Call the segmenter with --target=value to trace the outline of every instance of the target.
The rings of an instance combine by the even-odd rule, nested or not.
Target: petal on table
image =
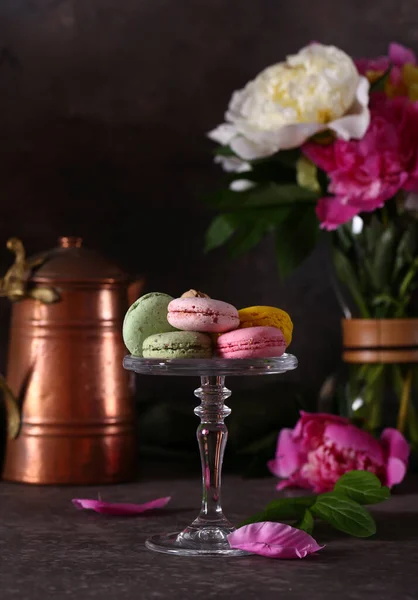
[[[137,515],[152,510],[162,508],[171,500],[171,497],[162,497],[143,504],[121,503],[111,503],[100,500],[86,499],[73,499],[72,502],[76,508],[81,509],[92,510],[98,513],[110,515],[127,516]]]
[[[244,550],[267,557],[287,559],[302,558],[323,548],[310,535],[303,531],[282,523],[269,522],[254,523],[240,528],[228,535],[228,540],[231,548],[236,548]]]

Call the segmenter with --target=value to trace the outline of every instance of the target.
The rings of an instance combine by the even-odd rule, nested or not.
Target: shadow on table
[[[377,525],[377,536],[379,540],[386,541],[399,541],[414,540],[418,539],[418,512],[382,512],[373,514]]]
[[[382,541],[394,541],[399,542],[418,539],[418,512],[388,512],[374,512],[373,516],[376,522],[377,531],[376,535],[369,538],[362,538],[365,542]],[[333,540],[346,539],[350,539],[347,534],[331,528],[326,523],[316,523],[315,527],[314,536],[320,544],[331,544]]]

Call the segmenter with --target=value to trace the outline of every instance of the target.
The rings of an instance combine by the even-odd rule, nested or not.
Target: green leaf
[[[392,275],[392,281],[394,284],[401,273],[413,260],[413,258],[416,254],[416,230],[415,223],[413,223],[413,227],[408,228],[403,234],[397,247]]]
[[[365,249],[367,256],[372,256],[375,251],[380,239],[383,230],[383,226],[381,222],[374,213],[372,214],[368,222],[365,222],[363,229],[361,233],[358,237],[360,240],[364,235]]]
[[[275,235],[276,256],[280,274],[283,279],[291,274],[311,253],[314,249],[316,245],[319,233],[318,221],[315,212],[314,206],[307,206],[302,209],[298,208],[292,210],[281,226],[277,227]]]
[[[274,159],[281,164],[289,168],[295,169],[297,161],[300,155],[300,149],[293,149],[291,150],[283,150],[274,155]]]
[[[263,437],[252,442],[243,448],[237,451],[238,454],[251,455],[257,454],[267,448],[274,446],[277,442],[277,431],[273,431],[275,432],[270,433]]]
[[[395,248],[397,240],[396,229],[394,225],[390,225],[385,230],[381,236],[376,246],[372,272],[374,285],[377,292],[381,292],[389,284],[393,269],[393,264]]]
[[[213,208],[217,210],[224,210],[227,212],[232,209],[237,211],[241,206],[243,195],[245,196],[246,192],[235,192],[229,189],[223,189],[207,195],[202,199]]]
[[[258,161],[253,161],[251,164],[251,170],[241,173],[235,173],[230,176],[232,180],[240,179],[244,178],[257,183],[265,185],[276,183],[281,185],[289,183],[294,185],[296,182],[296,174],[295,167],[278,162],[274,157]]]
[[[382,487],[381,483],[377,476],[367,471],[351,471],[340,477],[334,487],[334,493],[342,494],[360,504],[368,505],[382,502],[390,497],[390,490],[386,486]]]
[[[378,306],[382,304],[387,306],[391,306],[392,305],[398,307],[400,304],[400,302],[386,293],[385,293],[377,295],[373,298],[371,304],[374,306]]]
[[[268,185],[260,185],[243,192],[237,192],[230,190],[223,190],[209,197],[207,201],[220,210],[224,212],[230,212],[235,211],[244,212],[246,209],[268,207],[282,207],[295,204],[303,204],[312,205],[316,203],[318,195],[311,191],[302,188],[295,184],[276,184],[272,183]]]
[[[311,535],[313,531],[314,525],[314,518],[311,511],[307,508],[303,517],[296,525],[297,528],[302,530]]]
[[[231,238],[235,231],[236,227],[231,218],[230,215],[224,214],[220,214],[213,219],[206,233],[205,240],[205,252],[212,250],[224,244]]]
[[[410,267],[407,273],[403,279],[399,287],[399,296],[402,298],[410,289],[418,269],[418,258],[416,258]]]
[[[303,496],[305,497],[285,498],[273,501],[263,510],[250,517],[244,522],[240,526],[252,523],[266,521],[277,521],[279,522],[293,520],[302,520],[306,509],[311,507],[315,503],[317,496]]]
[[[390,74],[392,68],[392,64],[378,79],[371,84],[370,88],[370,92],[384,91],[386,83],[390,75]]]
[[[307,189],[314,192],[319,195],[321,192],[321,188],[317,176],[318,171],[317,166],[308,159],[305,156],[301,155],[298,160],[296,165],[297,173],[297,181],[298,185],[304,189]]]
[[[318,199],[318,193],[314,192],[314,191],[303,188],[296,184],[285,184],[281,185],[277,184],[272,184],[266,188],[266,201],[268,193],[272,205],[274,202],[274,196],[276,200],[276,204],[281,204],[303,203],[315,205]]]
[[[228,252],[231,258],[235,258],[238,256],[247,252],[257,245],[266,234],[270,226],[269,222],[265,222],[264,219],[261,221],[254,221],[251,225],[242,227],[237,231],[228,244]]]
[[[362,506],[356,502],[348,498],[341,495],[337,495],[331,492],[318,497],[314,505],[310,509],[314,516],[316,516],[326,521],[336,529],[356,537],[368,537],[376,533],[376,525],[374,520],[368,511]]]
[[[235,152],[227,145],[225,146],[221,145],[214,149],[213,153],[220,156],[231,157],[236,156]]]
[[[346,286],[358,308],[362,317],[365,318],[370,318],[370,314],[362,294],[356,274],[350,262],[342,251],[334,247],[333,254],[333,260],[337,274],[341,282],[346,285]]]
[[[349,251],[353,245],[353,241],[350,229],[351,225],[343,225],[335,231],[335,236],[341,249],[345,252]]]

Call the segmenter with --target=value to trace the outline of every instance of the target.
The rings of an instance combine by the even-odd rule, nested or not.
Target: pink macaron
[[[208,298],[193,297],[195,298],[179,298],[171,301],[168,306],[168,310],[167,321],[174,327],[181,330],[189,331],[221,333],[233,330],[239,326],[239,318],[237,309],[231,305],[225,302]]]
[[[222,335],[217,339],[217,355],[223,358],[235,358],[239,359],[250,358],[279,357],[286,351],[286,341],[280,329],[268,326],[258,326],[241,329],[238,329]]]

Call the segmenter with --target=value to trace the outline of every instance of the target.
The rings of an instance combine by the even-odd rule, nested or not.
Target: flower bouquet
[[[344,325],[344,359],[348,365],[348,376],[334,397],[340,413],[353,418],[370,430],[381,430],[384,424],[383,402],[396,407],[398,429],[407,429],[411,440],[418,445],[418,420],[413,400],[418,384],[418,320],[414,320],[414,293],[418,268],[418,74],[415,53],[401,45],[392,43],[387,56],[355,61],[337,47],[312,43],[285,61],[267,68],[241,90],[234,92],[223,123],[207,135],[219,144],[215,151],[215,161],[223,167],[227,179],[225,188],[208,199],[217,213],[210,225],[206,237],[206,250],[226,244],[232,256],[249,250],[268,234],[274,234],[278,266],[282,276],[288,275],[307,257],[316,245],[320,231],[329,238],[337,283],[336,290],[346,321]]]

